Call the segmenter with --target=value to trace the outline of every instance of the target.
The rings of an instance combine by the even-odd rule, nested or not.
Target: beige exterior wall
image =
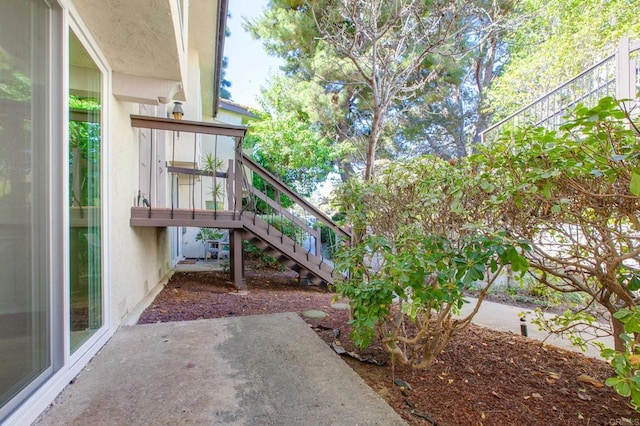
[[[112,325],[119,326],[124,316],[130,315],[127,321],[134,321],[142,308],[141,303],[146,296],[162,283],[170,269],[169,237],[166,229],[129,227],[130,211],[139,188],[139,130],[131,127],[130,114],[138,114],[139,106],[133,103],[121,102],[112,97],[111,113],[109,125],[111,130],[110,145],[110,155],[108,169],[110,209],[109,216],[110,232],[108,236],[110,251],[110,262],[108,266],[110,275]]]

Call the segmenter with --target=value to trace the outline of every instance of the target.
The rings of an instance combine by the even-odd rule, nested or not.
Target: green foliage
[[[224,201],[224,192],[225,188],[224,183],[215,178],[215,173],[223,169],[224,165],[224,162],[216,157],[210,152],[201,157],[201,166],[204,171],[212,174],[211,181],[211,185],[209,186],[208,195],[210,195],[214,201]]]
[[[367,346],[378,331],[382,337],[384,347],[397,361],[417,367],[427,367],[445,346],[452,334],[471,320],[453,320],[451,314],[459,311],[464,302],[462,294],[480,280],[487,281],[487,290],[505,265],[510,264],[515,272],[524,273],[529,265],[521,253],[529,248],[526,241],[516,241],[507,237],[504,231],[476,222],[479,217],[491,218],[493,214],[486,191],[482,189],[468,162],[461,162],[455,166],[433,157],[423,158],[391,164],[379,171],[376,179],[370,182],[350,181],[340,189],[340,207],[347,212],[347,222],[352,224],[356,237],[352,244],[340,248],[335,261],[336,267],[346,278],[335,283],[338,292],[351,300],[353,330],[352,339],[360,346]],[[404,321],[417,323],[419,330],[418,337],[405,335]],[[392,310],[394,299],[399,301],[399,312]]]
[[[292,222],[289,218],[276,214],[269,215],[260,215],[261,219],[281,232],[286,236],[293,240],[300,245],[304,242],[306,235],[305,229],[301,228]]]
[[[519,3],[520,12],[514,15],[514,30],[508,33],[507,41],[510,47],[510,60],[504,71],[491,86],[489,97],[491,110],[496,111],[498,119],[505,116],[576,75],[596,62],[615,52],[619,39],[625,36],[635,39],[640,33],[640,16],[629,0],[587,0],[577,1],[555,0],[526,0]]]
[[[252,244],[245,240],[244,243],[244,250],[246,255],[250,258],[260,261],[263,266],[272,269],[277,269],[284,270],[284,267],[278,263],[277,259],[271,256],[264,254],[261,249]]]
[[[602,350],[601,354],[605,358],[610,361],[615,372],[615,376],[607,379],[606,384],[614,388],[617,393],[624,397],[629,398],[631,403],[636,411],[640,413],[640,309],[635,307],[628,309],[622,309],[615,313],[614,317],[624,324],[624,332],[620,337],[624,342],[624,351],[616,351],[609,348]]]
[[[201,161],[203,170],[210,173],[214,173],[220,170],[224,167],[224,161],[219,159],[215,157],[213,153],[210,152],[205,155],[201,157]]]
[[[202,227],[196,235],[195,240],[204,242],[208,240],[218,240],[222,238],[224,234],[220,230],[216,228]]]
[[[221,79],[220,82],[219,94],[219,98],[231,100],[231,94],[229,90],[232,85],[231,81],[227,79],[227,74],[226,76],[228,65],[228,57],[224,55],[222,63]],[[228,32],[225,36],[229,36]]]
[[[374,159],[433,153],[447,157],[466,154],[467,146],[485,127],[488,120],[478,108],[485,89],[501,67],[503,16],[511,12],[514,2],[509,0],[451,3],[369,0],[355,3],[320,1],[306,2],[276,0],[270,2],[262,15],[246,26],[253,36],[260,39],[268,51],[284,60],[283,75],[274,79],[263,95],[266,104],[275,111],[293,113],[315,124],[320,132],[334,143],[336,169],[344,182],[367,164],[370,169]]]
[[[69,95],[69,108],[87,116],[86,121],[69,121],[69,155],[70,205],[87,206],[93,206],[100,198],[100,161],[101,147],[100,104],[98,100]]]
[[[640,164],[640,132],[629,116],[614,99],[607,97],[590,109],[580,104],[557,132],[541,128],[525,128],[504,132],[493,146],[482,148],[477,166],[490,192],[490,201],[501,210],[501,220],[512,237],[532,241],[532,250],[527,256],[541,283],[564,293],[575,292],[586,294],[613,314],[618,308],[635,306],[635,292],[640,286],[640,271],[635,263],[628,261],[640,255],[640,219],[640,197],[634,194],[633,177]],[[565,331],[568,324],[559,324],[559,331]],[[618,339],[616,349],[622,344]]]
[[[462,293],[476,282],[484,280],[505,264],[513,264],[519,271],[526,270],[526,261],[521,255],[518,245],[507,240],[503,234],[473,233],[462,239],[450,239],[434,235],[422,235],[408,228],[402,235],[395,235],[393,242],[384,237],[365,236],[359,245],[341,250],[336,261],[339,269],[348,271],[350,278],[337,284],[338,291],[351,300],[353,319],[353,341],[360,346],[367,346],[375,335],[375,327],[388,318],[394,297],[400,298],[404,307],[404,312],[412,321],[431,310],[440,311],[450,306],[454,313],[458,313],[464,302]],[[369,262],[379,263],[381,268],[372,270],[368,267]]]
[[[596,340],[599,335],[600,330],[600,326],[593,315],[583,310],[576,311],[566,310],[562,314],[549,317],[538,306],[535,310],[531,319],[531,323],[537,326],[541,330],[566,337],[573,346],[580,348],[583,352],[587,350],[587,345],[591,344],[599,349],[603,348],[601,343]]]
[[[272,115],[262,113],[260,119],[249,124],[253,147],[253,155],[257,162],[270,171],[299,193],[303,195],[309,195],[314,191],[318,183],[324,181],[333,168],[332,159],[334,154],[329,140],[321,135],[310,122],[291,113]]]
[[[31,88],[32,84],[29,78],[18,70],[13,58],[5,51],[0,48],[0,99],[22,102],[28,102],[31,98]]]

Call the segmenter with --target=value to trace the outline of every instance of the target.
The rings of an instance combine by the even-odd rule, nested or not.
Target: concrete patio
[[[173,424],[278,425],[403,425],[403,420],[378,396],[294,313],[279,314],[121,327],[115,335],[77,378],[57,399],[54,405],[37,420],[36,425],[166,425]]]

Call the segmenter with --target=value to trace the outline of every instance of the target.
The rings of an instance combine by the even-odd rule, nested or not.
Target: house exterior
[[[213,122],[218,112],[218,92],[228,0],[24,0],[4,2],[0,19],[0,424],[30,424],[101,348],[120,325],[132,320],[153,298],[167,280],[172,267],[181,256],[181,227],[130,227],[130,208],[146,202],[175,196],[168,190],[171,180],[162,175],[164,167],[150,167],[152,162],[168,159],[169,135],[132,127],[130,115],[165,117],[173,111],[175,101],[181,102],[187,119]],[[175,164],[194,160],[172,157]],[[206,141],[197,140],[200,150],[207,149]]]

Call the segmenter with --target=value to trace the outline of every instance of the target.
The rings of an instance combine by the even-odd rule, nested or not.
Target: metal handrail
[[[299,205],[305,210],[311,213],[333,231],[345,238],[349,239],[352,236],[346,230],[336,223],[329,217],[312,204],[308,202],[301,196],[285,185],[277,178],[267,170],[250,158],[246,154],[242,153],[242,160],[244,165],[264,179],[269,184],[273,186],[278,191],[285,195],[294,202]]]
[[[489,139],[488,135],[498,132],[508,124],[512,122],[518,125],[523,118],[523,124],[538,126],[550,124],[553,128],[560,126],[560,120],[568,111],[580,102],[591,99],[595,101],[604,96],[612,96],[620,98],[635,98],[635,93],[631,94],[619,93],[618,86],[620,73],[626,73],[633,83],[631,86],[638,90],[637,85],[640,81],[640,60],[633,67],[629,66],[626,70],[620,69],[620,57],[625,54],[625,59],[631,59],[631,55],[640,49],[640,40],[630,43],[623,39],[621,46],[617,53],[608,56],[579,74],[536,99],[527,105],[491,126],[481,133],[482,143]],[[570,98],[561,98],[569,92]]]

